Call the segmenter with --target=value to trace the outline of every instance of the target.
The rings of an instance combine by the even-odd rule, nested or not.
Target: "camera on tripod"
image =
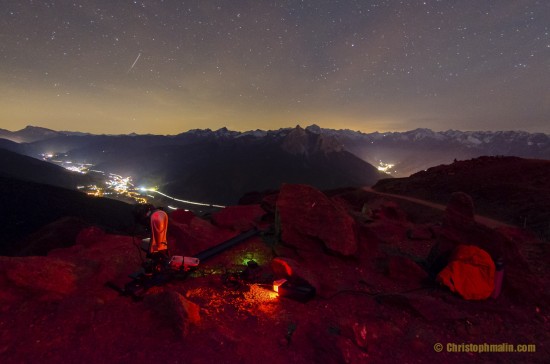
[[[148,207],[144,208],[146,219],[139,215],[140,221],[149,221],[150,238],[142,239],[140,249],[146,253],[146,259],[143,263],[143,274],[150,275],[157,273],[163,273],[183,271],[187,271],[192,267],[196,267],[200,263],[199,259],[192,257],[174,256],[170,256],[168,248],[167,238],[168,220],[168,216],[166,212],[161,209],[152,209]]]

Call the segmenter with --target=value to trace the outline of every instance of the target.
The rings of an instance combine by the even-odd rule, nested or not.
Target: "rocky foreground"
[[[170,214],[169,237],[170,253],[191,256],[253,227],[261,228],[265,232],[204,263],[189,277],[150,289],[141,301],[134,301],[105,286],[110,280],[122,286],[141,263],[137,243],[141,237],[110,235],[98,228],[84,228],[73,246],[50,251],[46,257],[0,257],[0,362],[5,363],[139,363],[143,362],[186,363],[426,363],[436,361],[447,363],[480,362],[516,363],[520,362],[545,363],[550,356],[548,274],[548,248],[533,235],[514,227],[489,228],[474,222],[471,201],[458,198],[452,201],[445,213],[409,203],[397,203],[372,192],[349,190],[325,194],[305,185],[284,185],[279,193],[266,196],[255,205],[229,207],[206,219],[179,210]],[[450,290],[436,279],[437,271],[445,266],[445,260],[458,245],[474,245],[506,263],[502,294],[497,299],[467,300]],[[317,296],[305,303],[278,296],[272,289],[273,279],[301,278],[316,288]],[[534,344],[537,351],[526,353],[482,353],[448,352],[447,348],[460,350],[461,344]]]

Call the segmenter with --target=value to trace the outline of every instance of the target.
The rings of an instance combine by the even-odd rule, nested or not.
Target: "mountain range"
[[[44,139],[24,144],[15,144],[5,141],[2,145],[11,150],[29,155],[55,155],[58,160],[75,161],[93,164],[95,169],[132,177],[136,184],[146,186],[157,186],[164,192],[181,198],[210,203],[223,204],[235,204],[244,193],[277,189],[283,183],[306,183],[322,189],[371,185],[386,175],[345,149],[336,137],[298,127],[263,133],[259,132],[247,133],[232,132],[224,128],[216,131],[204,130],[194,130],[174,136],[142,135],[83,135],[56,133],[41,129],[36,132],[43,132]],[[34,140],[37,133],[29,133],[30,128],[26,128],[26,134],[32,134]]]
[[[436,165],[450,163],[456,159],[460,160],[492,155],[515,156],[526,158],[550,159],[550,135],[542,133],[530,133],[522,131],[460,131],[456,130],[434,131],[427,129],[417,129],[403,132],[367,133],[349,130],[338,130],[321,128],[315,124],[305,128],[306,133],[320,135],[324,141],[330,140],[329,145],[335,150],[346,150],[372,165],[379,167],[391,165],[387,170],[393,177],[404,177]],[[258,130],[242,132],[234,131],[223,128],[214,131],[209,129],[195,129],[172,136],[130,134],[126,135],[95,135],[76,132],[56,131],[38,127],[29,126],[21,130],[13,132],[0,129],[0,138],[8,139],[22,144],[9,144],[4,140],[0,140],[0,147],[33,156],[43,153],[65,153],[71,151],[81,150],[83,154],[88,154],[101,147],[111,147],[121,142],[128,148],[140,148],[156,146],[186,145],[192,143],[208,141],[248,143],[268,143],[283,139],[296,128],[286,128],[268,131]]]
[[[60,136],[77,135],[88,135],[90,134],[80,132],[58,131],[36,126],[29,126],[17,131],[11,131],[4,129],[0,129],[0,138],[10,140],[19,143],[30,143],[36,141],[52,138]]]
[[[233,204],[243,195],[249,192],[276,189],[283,183],[305,183],[323,189],[372,185],[381,179],[391,177],[404,177],[434,166],[482,156],[499,155],[543,159],[550,159],[550,135],[517,131],[489,131],[465,132],[452,130],[438,132],[427,129],[417,129],[405,132],[376,133],[364,133],[356,131],[327,129],[312,125],[305,128],[299,126],[268,131],[258,130],[243,132],[233,131],[223,128],[217,130],[195,129],[175,135],[96,135],[85,133],[60,131],[30,126],[15,132],[0,130],[0,147],[27,156],[55,155],[57,159],[93,164],[97,169],[126,176],[132,176],[136,184],[147,186],[157,186],[167,193],[182,198],[218,204]],[[382,168],[386,173],[378,172]]]

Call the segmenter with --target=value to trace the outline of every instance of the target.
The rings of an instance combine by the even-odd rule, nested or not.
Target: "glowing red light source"
[[[278,279],[280,280],[275,280],[273,283],[273,290],[278,293],[278,288],[288,280],[285,279]]]

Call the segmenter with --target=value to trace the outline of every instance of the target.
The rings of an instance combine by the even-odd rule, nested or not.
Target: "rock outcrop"
[[[456,192],[451,195],[451,198],[447,206],[446,212],[445,223],[452,225],[470,224],[471,225],[474,221],[474,217],[475,213],[474,204],[472,198],[468,194],[461,192]]]
[[[240,206],[229,206],[216,213],[212,217],[213,221],[217,226],[228,229],[233,229],[237,231],[246,231],[258,226],[262,217],[267,213],[260,205],[242,205]]]
[[[357,250],[357,240],[354,221],[345,210],[338,205],[333,203],[326,195],[312,187],[304,185],[294,185],[286,184],[282,186],[277,201],[277,209],[280,222],[281,237],[284,242],[298,247],[306,240],[312,241],[317,240],[323,243],[326,248],[333,252],[346,256],[353,255]]]

